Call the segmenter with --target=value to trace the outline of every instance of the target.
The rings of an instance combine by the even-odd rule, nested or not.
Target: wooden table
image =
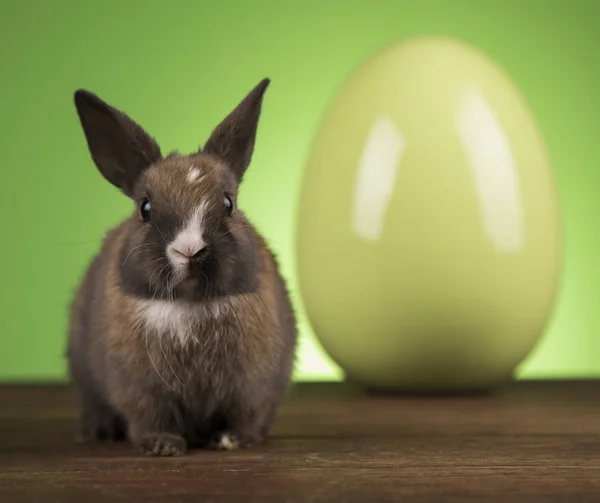
[[[102,501],[233,502],[385,502],[389,501],[426,502],[600,502],[600,382],[536,382],[518,383],[491,396],[425,398],[366,396],[344,384],[302,384],[282,409],[267,445],[245,451],[221,453],[197,450],[182,458],[146,458],[137,456],[127,444],[76,446],[72,441],[76,412],[71,394],[63,387],[0,387],[0,503],[93,503]]]

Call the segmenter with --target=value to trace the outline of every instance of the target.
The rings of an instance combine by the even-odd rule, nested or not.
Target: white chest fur
[[[137,300],[137,320],[142,326],[146,330],[157,336],[174,338],[182,345],[186,345],[195,340],[195,335],[203,321],[220,318],[225,308],[221,303],[203,304],[193,304],[174,301],[154,300]]]

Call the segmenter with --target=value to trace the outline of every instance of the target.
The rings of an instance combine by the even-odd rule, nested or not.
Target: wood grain
[[[204,502],[386,502],[391,501],[428,502],[600,502],[600,381],[560,382],[520,382],[490,396],[420,397],[369,396],[344,384],[300,384],[281,410],[267,445],[244,451],[228,452],[193,451],[183,458],[157,459],[140,457],[126,444],[77,446],[73,443],[76,409],[71,393],[64,387],[0,387],[0,503],[133,501]]]

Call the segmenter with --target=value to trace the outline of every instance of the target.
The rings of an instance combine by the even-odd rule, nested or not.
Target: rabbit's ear
[[[153,163],[162,158],[159,146],[141,127],[123,113],[110,106],[91,92],[84,90],[76,90],[74,97],[75,105],[87,142],[90,153],[98,169],[106,179],[131,197],[136,181],[141,173]]]
[[[240,182],[250,163],[254,147],[258,123],[264,94],[270,82],[270,79],[263,79],[215,129],[206,143],[203,150],[204,153],[216,155],[227,163]]]

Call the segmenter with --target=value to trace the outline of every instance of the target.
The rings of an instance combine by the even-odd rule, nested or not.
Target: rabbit
[[[102,176],[133,201],[133,211],[127,219],[107,232],[100,250],[90,264],[70,307],[70,325],[66,355],[70,376],[80,402],[79,442],[127,440],[139,453],[155,456],[180,456],[192,447],[225,450],[246,448],[265,441],[277,411],[291,383],[297,339],[297,323],[289,293],[276,258],[261,235],[237,206],[238,188],[252,158],[263,97],[271,80],[263,79],[214,130],[202,149],[188,156],[175,152],[163,157],[157,143],[135,121],[83,88],[74,92],[75,106],[91,157]]]

